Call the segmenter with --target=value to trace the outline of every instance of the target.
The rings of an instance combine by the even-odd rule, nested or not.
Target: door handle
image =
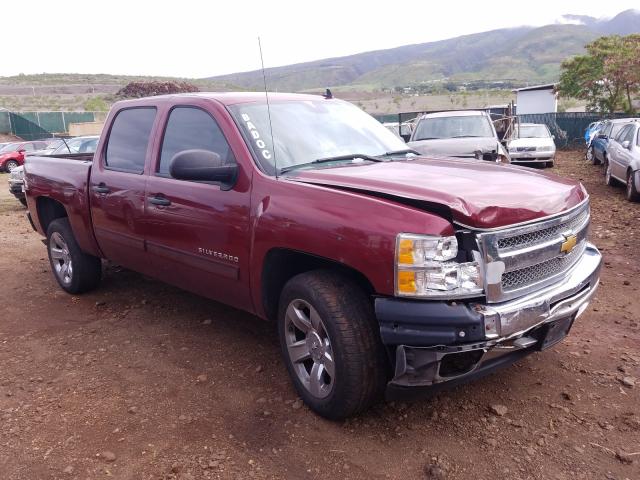
[[[101,183],[93,187],[93,189],[96,193],[105,194],[106,194],[110,192],[110,189],[103,183]]]
[[[156,195],[156,196],[149,197],[149,200],[152,204],[160,206],[168,206],[172,203],[171,202],[168,198],[165,197],[160,195]]]

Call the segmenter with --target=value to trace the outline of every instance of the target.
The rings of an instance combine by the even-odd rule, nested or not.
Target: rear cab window
[[[120,171],[139,174],[143,173],[150,136],[156,116],[156,107],[134,107],[118,111],[112,123],[104,155],[104,162],[105,168]]]

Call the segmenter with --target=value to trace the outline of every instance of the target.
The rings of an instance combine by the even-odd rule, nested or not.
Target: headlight
[[[553,151],[554,149],[554,147],[550,146],[539,146],[541,147],[537,147],[537,151]]]
[[[439,237],[409,234],[398,234],[396,248],[396,292],[397,296],[416,297],[430,297],[451,298],[457,296],[471,296],[483,293],[480,269],[477,262],[466,262],[462,263],[451,261],[458,256],[458,243],[456,237]]]

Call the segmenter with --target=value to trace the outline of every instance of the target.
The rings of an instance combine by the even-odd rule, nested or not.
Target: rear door
[[[174,154],[185,150],[198,149],[216,152],[228,164],[235,164],[239,155],[231,147],[228,137],[239,138],[229,118],[221,108],[193,99],[192,103],[175,105],[164,114],[162,139],[154,165],[147,182],[145,205],[146,243],[150,261],[154,266],[154,275],[170,283],[213,299],[246,309],[251,303],[249,289],[249,244],[250,180],[248,169],[240,169],[236,185],[230,190],[224,191],[218,183],[177,180],[169,175],[169,166]]]
[[[142,107],[124,108],[115,113],[105,140],[100,146],[100,151],[96,152],[90,178],[90,205],[95,234],[99,247],[106,257],[126,267],[142,272],[147,272],[147,265],[144,248],[144,228],[142,224],[144,212],[145,183],[152,146],[150,145],[157,111],[155,107]]]
[[[632,157],[631,149],[633,147],[635,132],[635,126],[632,124],[626,126],[620,133],[615,142],[616,146],[615,162],[612,162],[612,168],[616,168],[612,172],[614,176],[626,182],[627,170],[631,162]],[[624,148],[622,144],[625,142],[629,142],[629,148]]]

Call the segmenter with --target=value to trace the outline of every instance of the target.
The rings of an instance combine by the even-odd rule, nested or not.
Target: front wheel
[[[297,275],[286,284],[281,294],[278,318],[278,328],[282,353],[290,376],[299,395],[310,408],[323,417],[334,420],[342,419],[364,411],[382,395],[387,379],[387,364],[384,349],[379,336],[379,330],[369,298],[356,284],[345,277],[330,271],[318,270]]]
[[[67,218],[60,218],[51,222],[47,230],[47,240],[48,254],[52,270],[57,281],[63,290],[72,294],[82,293],[94,289],[99,284],[101,277],[101,259],[85,253],[79,247]]]
[[[10,160],[5,163],[5,167],[7,171],[7,172],[11,172],[11,171],[19,166],[18,162],[15,160]]]
[[[627,177],[626,188],[626,198],[631,202],[640,202],[640,195],[638,192],[635,181],[635,176],[634,172],[629,172]]]
[[[589,146],[586,151],[585,156],[586,161],[590,163],[595,164],[595,157],[594,153],[593,146]]]
[[[553,168],[554,166],[554,162],[553,160],[551,161],[546,162],[546,168]]]

